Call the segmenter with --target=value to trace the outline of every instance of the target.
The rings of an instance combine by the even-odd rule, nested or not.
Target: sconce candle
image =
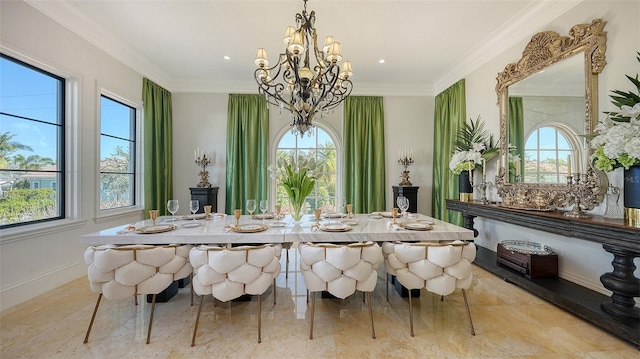
[[[567,158],[568,175],[568,176],[572,176],[572,168],[571,159],[571,155],[568,155]]]

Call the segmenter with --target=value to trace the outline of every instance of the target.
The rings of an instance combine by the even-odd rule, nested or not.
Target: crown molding
[[[258,85],[254,82],[248,81],[240,83],[239,81],[229,82],[212,81],[197,79],[188,79],[186,80],[173,82],[173,84],[171,92],[176,93],[257,93]],[[435,94],[432,88],[421,85],[416,85],[412,86],[405,83],[378,83],[358,82],[354,87],[352,94],[359,96],[434,96]]]
[[[516,15],[487,38],[487,40],[467,53],[461,61],[452,65],[434,79],[433,87],[436,94],[440,93],[458,81],[487,63],[519,42],[528,39],[542,27],[577,5],[584,0],[567,0],[565,1],[534,1]]]
[[[170,77],[159,67],[134,48],[128,45],[88,19],[81,13],[68,3],[63,1],[51,1],[23,0],[28,4],[95,46],[139,73],[164,87],[170,87],[172,82]]]

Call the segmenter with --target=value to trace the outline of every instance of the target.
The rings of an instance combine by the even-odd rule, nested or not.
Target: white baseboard
[[[87,274],[87,267],[85,261],[81,260],[71,264],[32,278],[25,281],[0,290],[0,311],[3,311],[14,306],[60,286]]]
[[[566,273],[560,273],[557,275],[561,278],[569,281],[604,295],[609,296],[613,293],[607,290],[601,283],[594,283],[591,281],[589,281],[582,277]]]

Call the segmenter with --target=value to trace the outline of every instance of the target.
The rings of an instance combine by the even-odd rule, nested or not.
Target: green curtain
[[[521,161],[517,166],[520,166],[520,173],[524,175],[524,148],[525,144],[524,133],[524,124],[523,101],[522,97],[509,97],[508,128],[508,138],[509,144],[515,146],[515,154],[519,154]],[[510,173],[509,178],[511,183],[515,181],[515,173]]]
[[[168,214],[166,207],[167,201],[173,197],[172,136],[172,104],[171,93],[148,79],[144,77],[143,82],[143,143],[144,157],[143,161],[144,175],[144,192],[145,218],[148,218],[148,210],[157,209],[162,213]]]
[[[344,122],[343,126],[344,146],[344,172],[343,176],[344,196],[348,203],[352,203],[354,213],[369,213],[373,211],[381,211],[386,209],[385,200],[386,196],[385,185],[385,156],[384,133],[384,113],[382,97],[356,96],[349,96],[344,103]]]
[[[256,199],[258,202],[263,199],[268,199],[268,173],[269,112],[267,103],[264,96],[247,94],[230,94],[228,105],[227,140],[226,167],[226,199],[225,210],[227,214],[232,214],[234,209],[242,209],[246,213],[246,199]]]
[[[446,199],[458,199],[458,176],[453,174],[449,168],[449,162],[455,149],[455,139],[459,129],[464,126],[466,119],[466,107],[465,80],[463,79],[436,96],[435,100],[434,123],[433,171],[432,216],[457,225],[463,225],[463,220],[461,214],[455,211],[446,211]]]

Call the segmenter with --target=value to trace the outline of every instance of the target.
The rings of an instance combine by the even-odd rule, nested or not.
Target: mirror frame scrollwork
[[[546,31],[535,34],[525,48],[519,61],[508,64],[502,72],[498,74],[496,90],[500,112],[500,148],[501,158],[505,159],[508,152],[508,87],[535,74],[556,63],[575,55],[584,54],[585,83],[585,134],[591,134],[597,122],[598,112],[598,76],[606,65],[605,53],[606,49],[606,32],[602,31],[607,21],[595,19],[589,24],[579,24],[572,27],[568,36],[561,36],[552,31]],[[508,206],[527,208],[554,207],[566,207],[576,202],[568,184],[528,183],[509,183],[505,160],[498,173],[498,194]],[[602,201],[607,184],[606,176],[589,165],[583,183],[586,190],[581,193],[582,198],[578,200],[582,209],[590,210]],[[589,159],[591,153],[588,137],[585,143]]]

